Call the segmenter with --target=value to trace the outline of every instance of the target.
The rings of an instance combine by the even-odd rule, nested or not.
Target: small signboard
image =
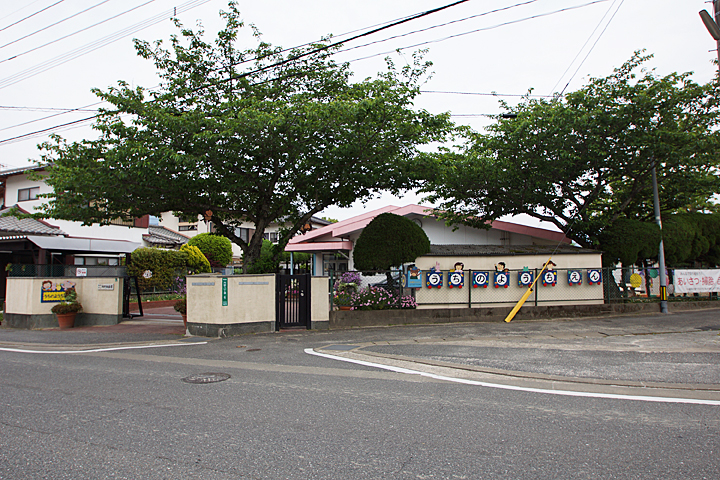
[[[87,275],[87,268],[83,267],[80,267],[76,268],[76,276],[79,277],[86,277]]]
[[[541,278],[543,286],[556,286],[557,280],[557,272],[555,271],[547,271],[543,273]]]
[[[534,272],[528,271],[523,271],[518,273],[518,286],[530,287],[529,286],[533,284],[534,276]]]
[[[462,288],[464,285],[464,272],[460,271],[461,272],[448,272],[448,288]]]
[[[112,283],[108,283],[110,284],[98,284],[98,290],[103,291],[113,291],[115,285]]]
[[[406,278],[407,279],[406,284],[406,288],[422,288],[422,271],[414,265],[410,265],[407,269]]]
[[[489,272],[483,271],[479,272],[473,272],[473,288],[487,288],[489,283]]]
[[[509,272],[495,272],[494,281],[494,288],[508,288],[510,281],[510,276]]]
[[[69,289],[75,287],[75,283],[68,280],[57,281],[47,280],[43,280],[41,288],[41,303],[57,303],[65,300],[65,292]]]
[[[601,270],[597,269],[589,269],[587,272],[588,280],[588,284],[591,285],[598,285],[602,283],[602,274]]]
[[[222,278],[222,306],[228,306],[228,279],[226,278]]]
[[[431,288],[435,287],[437,288],[441,288],[443,283],[443,279],[442,272],[431,271],[427,273],[426,278],[426,284],[427,288]]]
[[[581,271],[577,270],[569,270],[568,273],[568,284],[572,286],[573,285],[581,285],[582,283],[582,275]]]

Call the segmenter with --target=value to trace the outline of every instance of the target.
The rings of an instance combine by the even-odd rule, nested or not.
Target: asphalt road
[[[0,330],[0,479],[129,478],[275,479],[546,478],[703,478],[720,479],[720,429],[718,364],[720,317],[718,310],[662,317],[632,317],[570,321],[382,328],[325,332],[300,332],[182,341],[178,335],[130,334],[104,342],[102,332],[16,331]],[[711,398],[706,405],[644,400],[631,396],[614,398],[578,397],[459,383],[434,377],[399,373],[343,360],[364,358],[387,365],[415,365],[419,371],[512,384],[512,372],[525,371],[529,380],[555,385],[558,377],[644,383],[668,384],[667,395],[673,397],[681,384],[689,387],[678,398]],[[217,383],[191,384],[182,379],[205,373],[227,373],[231,378]],[[589,392],[616,391],[608,382],[587,386],[580,381],[577,388]],[[307,348],[330,357],[306,354]]]

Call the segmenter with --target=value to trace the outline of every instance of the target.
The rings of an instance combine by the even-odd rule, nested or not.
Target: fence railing
[[[430,288],[426,271],[422,272],[419,288],[403,288],[404,275],[402,271],[390,271],[393,281],[389,286],[387,276],[388,272],[380,271],[366,275],[361,272],[330,272],[329,285],[331,307],[347,302],[348,296],[343,293],[366,291],[370,288],[381,288],[389,291],[395,298],[412,297],[418,306],[432,306],[439,308],[446,306],[475,308],[485,306],[498,306],[515,304],[526,290],[528,284],[535,280],[541,272],[539,268],[497,272],[493,270],[464,270],[459,278],[454,271],[439,271],[434,279],[441,283]],[[536,284],[533,292],[526,302],[528,306],[638,302],[660,302],[660,282],[658,269],[622,268],[606,268],[566,268],[543,272]],[[668,301],[715,301],[719,299],[717,293],[675,294],[672,282],[674,269],[668,269]]]
[[[125,266],[83,266],[50,264],[9,264],[6,268],[8,277],[123,277],[127,275],[127,270]]]

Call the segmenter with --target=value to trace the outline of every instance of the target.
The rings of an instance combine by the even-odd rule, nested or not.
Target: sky
[[[645,65],[661,75],[690,71],[698,84],[710,81],[718,70],[711,60],[717,58],[716,45],[697,13],[704,8],[712,14],[712,3],[699,0],[469,0],[446,9],[346,44],[354,49],[336,54],[337,62],[348,61],[358,81],[385,69],[384,57],[390,56],[398,67],[410,61],[413,50],[428,48],[425,58],[433,62],[432,75],[415,105],[432,113],[451,112],[454,121],[480,131],[493,120],[487,116],[500,113],[499,99],[514,105],[530,90],[538,96],[580,89],[590,78],[608,76],[639,49],[655,56]],[[24,167],[41,157],[37,146],[54,132],[71,141],[95,137],[89,122],[82,122],[100,106],[92,88],[107,89],[121,79],[134,86],[155,87],[158,83],[153,64],[135,55],[132,38],[167,41],[176,30],[169,17],[175,15],[187,28],[202,25],[211,41],[223,24],[217,12],[226,9],[228,0],[0,0],[0,165],[4,168]],[[244,23],[256,25],[266,42],[290,48],[330,35],[343,40],[350,33],[453,3],[449,0],[267,0],[237,1]],[[410,192],[399,199],[387,194],[347,209],[329,208],[320,215],[342,219],[382,206],[421,203],[421,197]],[[249,34],[239,38],[240,48],[251,48],[255,43]]]

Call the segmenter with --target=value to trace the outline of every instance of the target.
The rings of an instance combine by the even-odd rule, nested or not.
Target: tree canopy
[[[405,217],[390,213],[382,213],[376,217],[365,227],[355,243],[353,250],[353,259],[355,268],[365,271],[382,270],[388,270],[392,267],[398,267],[405,263],[412,262],[419,256],[429,253],[430,249],[430,242],[427,236],[420,226]],[[392,278],[388,272],[388,282],[392,284]]]
[[[388,60],[388,70],[374,78],[352,83],[348,65],[334,63],[328,40],[287,51],[268,44],[255,29],[256,45],[248,49],[237,49],[238,33],[243,26],[234,2],[222,14],[227,24],[212,44],[204,41],[204,32],[181,28],[166,50],[161,42],[135,41],[138,55],[154,62],[161,80],[160,87],[151,90],[121,82],[114,88],[93,91],[112,107],[102,110],[93,127],[100,133],[98,139],[69,143],[58,137],[44,144],[43,162],[49,164],[46,181],[55,191],[42,215],[56,218],[106,224],[115,219],[127,219],[170,211],[189,216],[205,215],[219,233],[243,248],[246,270],[259,258],[264,230],[272,223],[283,225],[276,254],[280,254],[291,237],[317,213],[332,205],[346,207],[379,191],[397,192],[415,185],[410,173],[423,145],[444,140],[453,127],[447,114],[435,115],[414,108],[413,103],[429,67],[418,54],[411,65],[398,69]],[[244,220],[254,223],[255,234],[245,242],[237,231]]]
[[[225,237],[208,233],[202,233],[190,238],[186,244],[197,247],[207,259],[210,265],[214,267],[226,267],[232,260],[232,246],[230,241]]]
[[[517,107],[502,103],[505,113],[489,126],[487,134],[469,133],[467,142],[461,149],[447,152],[434,162],[426,165],[432,173],[423,190],[430,194],[429,200],[437,202],[448,223],[462,223],[488,229],[486,222],[508,214],[524,214],[553,223],[581,246],[602,248],[598,235],[620,218],[652,222],[652,167],[656,167],[660,191],[661,208],[663,213],[712,207],[711,196],[720,191],[718,146],[720,141],[718,109],[720,89],[717,81],[702,85],[692,82],[689,73],[658,76],[652,71],[644,71],[638,78],[637,71],[649,57],[637,53],[607,78],[594,78],[584,87],[561,98],[548,100],[526,97]]]

